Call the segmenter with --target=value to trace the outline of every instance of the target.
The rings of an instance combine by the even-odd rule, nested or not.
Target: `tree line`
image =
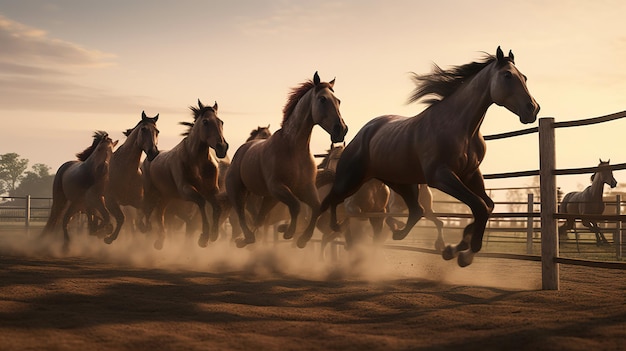
[[[54,174],[50,174],[51,167],[41,163],[37,163],[31,166],[28,171],[29,160],[21,157],[16,153],[8,153],[4,154],[0,154],[0,195],[4,196],[21,197],[28,195],[35,197],[52,197],[52,186],[54,178]]]

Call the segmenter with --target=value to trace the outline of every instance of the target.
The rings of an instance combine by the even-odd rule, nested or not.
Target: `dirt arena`
[[[227,241],[214,243],[202,250],[194,242],[177,244],[167,240],[163,251],[156,251],[146,239],[121,237],[111,247],[92,237],[75,237],[70,251],[66,256],[60,253],[61,240],[42,241],[35,235],[0,232],[0,350],[626,350],[626,277],[622,271],[561,265],[561,291],[541,291],[540,263],[477,257],[471,267],[461,268],[434,255],[365,248],[349,254],[342,253],[337,261],[320,261],[316,250],[294,248],[287,244],[277,246],[257,244],[252,248],[236,249]]]

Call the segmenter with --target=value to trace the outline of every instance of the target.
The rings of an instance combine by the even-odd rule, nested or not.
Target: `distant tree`
[[[0,155],[0,183],[2,183],[2,193],[14,191],[20,180],[24,177],[23,173],[27,168],[29,160],[27,159],[21,159],[17,153],[8,153]]]
[[[29,195],[36,197],[52,197],[52,184],[55,176],[49,173],[51,168],[45,164],[37,163],[31,167],[32,171],[26,171],[24,176],[20,182],[19,186],[15,190],[10,192],[10,195],[19,197]]]

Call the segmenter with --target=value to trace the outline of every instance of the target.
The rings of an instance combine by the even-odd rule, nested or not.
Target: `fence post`
[[[559,290],[559,265],[555,262],[555,258],[558,257],[559,250],[559,246],[557,230],[557,221],[554,214],[557,212],[556,204],[557,200],[556,183],[554,172],[556,163],[554,118],[539,118],[539,137],[540,181],[541,225],[541,245],[542,267],[542,290]]]
[[[27,195],[25,199],[25,225],[26,229],[29,229],[30,225],[31,211],[31,196],[29,195]]]
[[[534,207],[534,193],[528,193],[527,211],[528,215],[527,220],[527,245],[526,249],[527,254],[532,254],[533,239],[534,215],[533,217]]]
[[[616,225],[616,230],[613,239],[616,250],[616,256],[617,260],[622,260],[622,222],[617,220]],[[621,195],[617,193],[616,198],[616,214],[621,216]]]

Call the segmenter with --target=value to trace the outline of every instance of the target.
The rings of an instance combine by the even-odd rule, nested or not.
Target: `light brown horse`
[[[361,186],[359,190],[345,200],[342,210],[344,216],[348,221],[352,215],[354,219],[368,220],[373,229],[374,243],[380,243],[385,240],[382,234],[383,226],[385,218],[380,216],[375,216],[367,218],[362,218],[354,217],[364,213],[386,213],[390,190],[385,184],[376,179],[370,179]],[[319,169],[316,185],[320,196],[323,197],[329,192],[333,181],[337,163],[341,156],[345,147],[344,145],[337,145],[333,144],[327,154],[318,167]],[[329,218],[328,212],[324,212],[320,217],[317,224],[317,228],[323,233],[321,244],[321,251],[323,255],[325,246],[341,234],[341,233],[333,231],[328,222]],[[354,240],[350,225],[347,224],[343,233],[346,241],[346,249],[350,249]]]
[[[565,195],[562,200],[560,205],[559,212],[567,214],[603,214],[605,207],[603,196],[604,183],[613,188],[617,187],[617,182],[614,177],[609,164],[611,160],[605,161],[600,160],[597,171],[591,177],[592,184],[580,192],[571,192]],[[582,224],[596,234],[596,245],[608,245],[609,243],[598,225],[596,220],[582,219]],[[575,222],[575,218],[568,218],[564,224],[558,228],[560,237],[566,237],[568,230],[574,228]],[[576,233],[577,239],[579,235]]]
[[[120,206],[130,206],[140,209],[143,203],[143,189],[140,165],[142,153],[146,154],[148,160],[153,160],[159,153],[157,146],[159,132],[156,125],[159,115],[148,118],[143,110],[141,119],[136,126],[123,132],[127,139],[118,147],[111,157],[109,181],[105,191],[105,199],[107,208],[116,220],[115,230],[108,236],[104,238],[105,243],[110,244],[116,240],[125,221],[125,216]]]
[[[95,216],[93,210],[97,211],[102,221],[100,228],[112,227],[110,223],[110,215],[104,201],[105,188],[109,178],[109,162],[114,148],[119,141],[113,142],[106,132],[98,131],[94,133],[92,145],[76,155],[78,159],[66,162],[60,166],[55,175],[53,183],[53,200],[50,215],[44,228],[42,234],[54,231],[59,219],[62,219],[62,226],[64,238],[64,250],[68,250],[70,240],[68,232],[68,225],[73,216],[80,211],[86,211],[89,216]]]
[[[218,220],[220,216],[221,209],[216,198],[218,191],[218,177],[217,164],[209,154],[209,148],[213,148],[219,158],[225,157],[228,149],[228,145],[223,136],[223,121],[217,117],[218,108],[217,101],[212,107],[203,105],[198,99],[198,107],[190,106],[194,119],[193,123],[185,122],[180,123],[189,127],[188,132],[184,133],[184,138],[173,149],[161,152],[152,160],[145,160],[142,165],[144,189],[144,211],[148,229],[150,229],[150,216],[156,208],[155,217],[159,226],[158,237],[154,244],[155,249],[162,249],[165,233],[164,212],[169,202],[173,199],[180,199],[193,202],[198,206],[202,219],[202,232],[197,243],[202,247],[206,247],[208,240],[215,241],[218,236]],[[205,209],[205,205],[207,201],[213,206],[213,220],[210,228]]]
[[[443,238],[443,223],[436,215],[433,210],[433,195],[431,189],[425,184],[418,184],[418,201],[424,210],[423,217],[433,222],[437,230],[437,237],[435,243],[435,249],[442,252],[445,248],[445,242]],[[392,191],[387,205],[387,213],[402,213],[408,210],[407,206],[399,195]],[[385,221],[392,231],[396,231],[400,228],[404,227],[405,224],[393,217],[387,217]]]
[[[321,210],[331,209],[332,225],[339,230],[339,225],[336,220],[336,206],[359,189],[362,184],[373,178],[381,180],[402,197],[409,210],[405,227],[393,231],[393,239],[400,240],[404,238],[423,215],[424,211],[418,200],[419,191],[418,184],[425,184],[449,194],[467,205],[471,210],[475,221],[464,228],[463,238],[458,245],[447,246],[442,253],[443,259],[451,259],[458,256],[458,265],[465,266],[470,265],[475,254],[480,251],[487,221],[495,205],[485,191],[484,182],[479,166],[484,158],[486,146],[479,130],[488,108],[494,103],[505,107],[517,115],[523,124],[534,123],[540,107],[527,89],[525,76],[516,68],[512,52],[506,57],[498,46],[495,56],[489,55],[483,60],[443,70],[437,66],[431,74],[413,76],[417,86],[409,101],[422,101],[430,105],[425,110],[413,117],[386,115],[373,119],[362,128],[347,146],[337,166],[336,178],[330,193],[322,202]]]
[[[342,142],[348,130],[339,112],[339,101],[333,93],[334,79],[329,82],[321,82],[319,75],[315,72],[313,79],[304,83],[292,91],[283,110],[284,115],[281,128],[266,140],[256,140],[245,143],[236,151],[226,176],[226,190],[231,203],[238,216],[244,237],[237,240],[237,246],[242,247],[255,242],[255,234],[247,225],[245,215],[245,205],[249,192],[262,197],[262,202],[254,223],[255,228],[262,224],[266,216],[279,201],[286,204],[289,209],[291,220],[284,234],[284,239],[291,239],[295,233],[301,200],[312,209],[310,222],[298,240],[299,246],[301,240],[308,241],[312,235],[319,213],[320,202],[315,185],[316,167],[309,144],[313,127],[319,124],[330,136],[332,142]]]

